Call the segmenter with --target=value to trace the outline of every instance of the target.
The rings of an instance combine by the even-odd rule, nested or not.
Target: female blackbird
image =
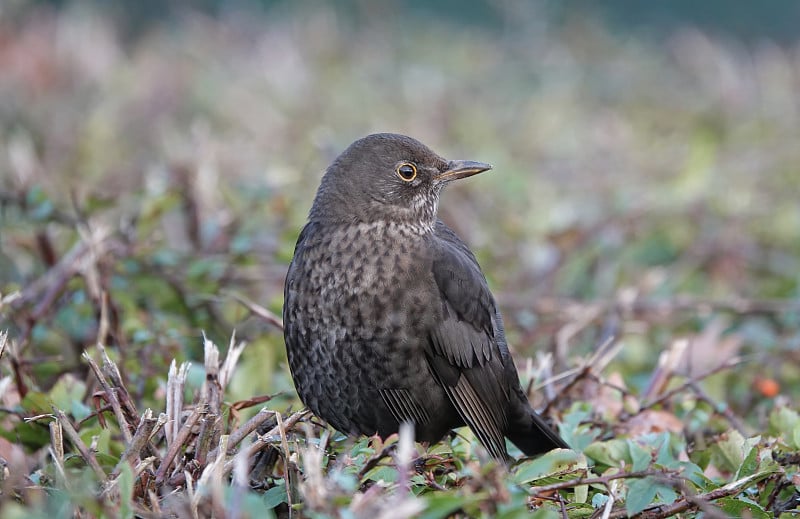
[[[292,376],[301,400],[316,414],[344,433],[387,436],[398,431],[400,422],[413,422],[417,441],[438,442],[449,430],[467,424],[495,458],[507,459],[506,436],[528,456],[568,445],[533,411],[522,389],[505,338],[502,318],[475,257],[458,236],[436,217],[440,193],[446,183],[492,169],[487,163],[444,159],[411,137],[393,134],[374,134],[354,142],[326,169],[309,215],[309,219],[299,237],[286,280],[284,310],[285,340]]]

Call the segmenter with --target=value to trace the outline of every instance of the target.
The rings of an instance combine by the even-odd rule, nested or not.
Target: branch
[[[284,328],[282,319],[264,307],[253,302],[241,295],[230,291],[225,291],[225,293],[233,298],[248,309],[255,315],[282,331]]]
[[[533,496],[549,493],[554,491],[567,489],[583,485],[587,485],[600,484],[608,487],[611,481],[619,479],[639,479],[654,476],[669,479],[678,473],[675,471],[669,471],[646,470],[634,472],[622,472],[605,476],[593,477],[581,477],[574,479],[541,486],[532,486],[529,491]]]
[[[731,482],[724,486],[709,492],[692,496],[686,495],[684,500],[680,500],[668,505],[658,505],[645,510],[637,516],[642,519],[660,519],[672,516],[686,511],[704,507],[713,501],[723,498],[737,495],[745,490],[753,484],[769,476],[773,472],[762,472]]]

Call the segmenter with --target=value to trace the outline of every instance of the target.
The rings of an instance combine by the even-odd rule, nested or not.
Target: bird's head
[[[446,160],[418,141],[409,137],[396,134],[383,133],[370,135],[356,141],[337,157],[325,172],[311,210],[310,219],[323,222],[365,222],[391,222],[411,224],[421,229],[432,229],[435,222],[439,197],[442,187],[452,180],[468,177],[493,168],[489,164],[463,160]]]

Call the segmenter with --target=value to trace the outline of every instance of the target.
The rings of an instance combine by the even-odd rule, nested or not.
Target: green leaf
[[[604,507],[610,498],[607,494],[597,492],[599,493],[594,494],[592,498],[591,503],[594,508],[599,508]]]
[[[682,462],[676,458],[673,449],[673,437],[668,432],[660,433],[653,442],[653,444],[658,444],[656,459],[656,463],[664,468],[677,469],[681,467]],[[674,449],[680,451],[685,450],[685,442],[681,441],[681,445],[680,449]]]
[[[76,401],[81,402],[86,392],[86,383],[78,379],[70,373],[61,376],[49,392],[49,395],[54,405],[60,409],[64,410],[73,408]]]
[[[419,516],[420,519],[441,519],[449,516],[463,507],[465,503],[465,497],[453,492],[439,492],[441,493],[429,494],[424,497],[426,508]]]
[[[519,487],[512,485],[509,489],[510,493],[508,501],[498,503],[494,516],[497,519],[530,519],[530,514],[528,503],[529,496],[528,492],[524,491]]]
[[[660,484],[657,487],[657,494],[661,503],[668,504],[672,503],[678,499],[678,494],[673,487]]]
[[[327,476],[339,487],[349,492],[354,493],[358,487],[358,481],[357,481],[354,473],[348,473],[343,470],[332,470]],[[353,471],[357,473],[357,469]]]
[[[573,470],[581,466],[586,467],[586,462],[584,456],[576,451],[567,449],[556,449],[545,454],[535,459],[525,461],[521,463],[516,467],[514,475],[514,481],[520,484],[528,483],[540,480],[548,476],[559,475]]]
[[[760,455],[759,450],[756,446],[752,447],[747,455],[742,462],[737,471],[734,479],[739,479],[743,477],[752,475],[759,469]]]
[[[800,414],[796,411],[785,406],[781,406],[774,409],[769,418],[769,433],[780,438],[790,447],[794,449],[800,449]]]
[[[26,411],[31,414],[44,414],[52,412],[51,401],[47,394],[35,391],[29,391],[23,399],[20,405]]]
[[[262,501],[264,506],[269,509],[273,509],[279,505],[288,502],[288,499],[285,485],[279,484],[271,488],[262,494]]]
[[[749,500],[745,500],[741,498],[727,497],[716,501],[716,505],[730,517],[749,517],[755,519],[769,519],[773,516],[762,508],[757,504]]]
[[[74,417],[76,421],[84,420],[86,418],[94,411],[81,401],[76,400],[71,403],[71,407],[69,409],[70,414]]]
[[[654,479],[648,477],[639,480],[635,480],[628,485],[626,497],[626,509],[629,516],[636,515],[652,504],[657,493],[658,485]]]
[[[118,463],[119,462],[119,458],[104,452],[95,452],[95,457],[100,466],[107,472],[111,472]]]
[[[599,463],[612,467],[619,467],[621,461],[625,461],[626,465],[632,464],[631,455],[630,456],[631,448],[629,445],[630,440],[622,439],[614,439],[608,441],[592,443],[584,449],[584,454],[588,457],[593,459]]]
[[[86,445],[90,447],[95,440],[96,454],[99,460],[99,455],[108,455],[110,448],[110,444],[111,434],[109,429],[105,429],[97,425],[93,427],[88,427],[80,430],[79,435]],[[112,460],[110,463],[114,463]]]
[[[223,487],[224,495],[225,509],[229,511],[235,509],[239,511],[238,516],[248,518],[271,519],[275,517],[274,511],[270,508],[265,508],[264,498],[264,494],[253,492],[246,488],[239,487],[234,485],[227,485]]]
[[[127,463],[122,463],[117,483],[119,488],[120,510],[120,517],[123,519],[129,519],[133,517],[133,508],[132,504],[134,481],[133,473],[129,464]]]
[[[700,490],[707,491],[713,488],[717,488],[717,485],[712,480],[705,476],[702,469],[697,465],[691,462],[679,462],[678,469],[681,470],[681,474],[689,481],[695,484]]]
[[[745,439],[737,430],[730,430],[716,443],[711,446],[712,462],[718,469],[731,472],[737,471],[741,464],[744,458]]]
[[[628,441],[627,443],[629,451],[629,455],[632,462],[632,468],[631,470],[635,472],[642,471],[648,468],[652,460],[651,453],[636,442],[634,441]]]
[[[389,483],[393,483],[397,481],[399,473],[394,467],[388,466],[378,466],[368,472],[361,481],[378,481],[382,480]]]
[[[559,427],[559,431],[566,442],[576,450],[582,451],[598,437],[600,431],[591,427],[585,423],[591,420],[592,411],[586,408],[580,403],[576,403],[565,415]]]

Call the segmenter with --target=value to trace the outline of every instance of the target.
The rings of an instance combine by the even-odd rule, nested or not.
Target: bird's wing
[[[308,238],[314,234],[317,224],[310,222],[302,229],[297,241],[293,258],[288,268],[284,290],[283,318],[284,330],[284,337],[289,365],[298,393],[305,404],[313,409],[318,409],[318,397],[316,391],[309,391],[316,381],[308,379],[310,370],[308,366],[311,349],[310,340],[303,317],[304,309],[300,303],[300,286],[303,281],[302,276],[308,250]]]
[[[476,260],[465,244],[440,221],[437,226],[432,268],[434,279],[440,293],[442,318],[435,324],[430,332],[427,350],[429,365],[459,414],[494,457],[501,459],[507,457],[503,432],[507,429],[507,414],[510,387],[505,365],[508,352],[500,319],[494,300]]]
[[[398,423],[407,422],[412,422],[418,424],[423,424],[430,421],[430,416],[426,407],[420,404],[414,396],[413,392],[403,388],[398,389],[382,388],[380,394],[384,402]]]
[[[284,288],[284,296],[283,317],[285,334],[294,339],[298,332],[291,310],[295,307],[294,302],[296,299],[296,286],[298,282],[298,268],[301,273],[306,249],[306,241],[308,237],[314,233],[317,224],[310,222],[303,227],[296,243],[294,255],[287,272],[286,281]]]

